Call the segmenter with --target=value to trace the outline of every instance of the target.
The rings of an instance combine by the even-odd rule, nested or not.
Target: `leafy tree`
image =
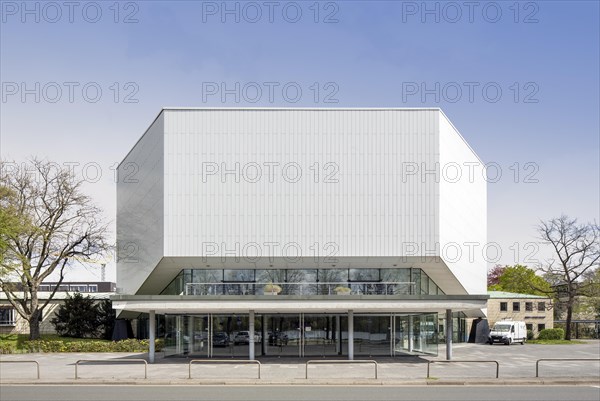
[[[7,187],[1,184],[0,185],[0,264],[1,264],[7,251],[9,246],[10,238],[16,237],[20,231],[21,231],[25,224],[21,219],[18,212],[14,206],[15,193]]]
[[[0,261],[0,285],[9,302],[22,317],[29,322],[31,341],[40,337],[39,319],[44,309],[53,298],[58,287],[63,281],[65,268],[71,258],[85,259],[98,256],[109,249],[106,239],[107,233],[107,225],[101,221],[101,210],[92,203],[90,198],[82,193],[83,180],[77,180],[69,169],[47,161],[33,160],[28,165],[24,163],[20,167],[15,163],[0,161],[0,189],[12,195],[3,195],[0,204],[0,212],[2,216],[2,227],[9,221],[19,221],[18,229],[1,235],[3,249]],[[45,279],[55,272],[59,273],[57,283],[46,300],[40,300],[38,296],[39,287]],[[7,220],[3,216],[14,216]]]
[[[581,291],[583,295],[579,301],[579,308],[582,313],[589,315],[593,315],[593,318],[600,319],[600,268],[597,268],[592,271],[588,271],[584,276],[584,278],[581,283]]]
[[[538,227],[538,232],[542,241],[552,246],[556,255],[557,259],[550,260],[547,264],[540,266],[539,270],[550,277],[555,277],[558,281],[554,283],[556,291],[561,293],[560,298],[564,300],[567,309],[566,320],[565,340],[571,340],[571,323],[574,307],[578,296],[585,296],[589,286],[582,281],[588,274],[597,269],[600,259],[600,228],[596,223],[578,224],[576,219],[569,218],[563,214],[561,217],[541,222]]]
[[[60,305],[55,317],[51,321],[57,333],[62,336],[79,338],[90,337],[95,337],[98,331],[98,324],[99,308],[95,300],[88,295],[84,297],[81,293],[77,292],[72,296],[69,296],[62,305]]]
[[[112,302],[109,300],[104,300],[98,304],[98,311],[97,322],[98,326],[101,331],[101,337],[107,340],[111,340],[115,324],[116,315],[116,311],[112,307]]]
[[[499,283],[500,277],[504,271],[506,267],[507,266],[497,265],[492,268],[492,269],[488,271],[487,280],[487,286],[490,287],[494,285],[498,285]]]
[[[536,274],[535,270],[534,270],[522,265],[517,265],[513,266],[504,266],[500,275],[498,276],[497,283],[490,286],[488,288],[493,291],[504,291],[518,293],[540,295],[547,296],[552,293],[552,288],[548,282],[542,277]]]

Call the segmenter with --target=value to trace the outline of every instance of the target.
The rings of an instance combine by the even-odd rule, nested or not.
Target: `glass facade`
[[[270,284],[275,284],[280,287],[282,295],[334,295],[339,287],[347,287],[350,293],[360,295],[442,295],[443,293],[435,283],[421,269],[405,268],[376,269],[372,268],[362,269],[202,269],[183,269],[171,283],[163,290],[162,295],[263,295],[265,285]]]
[[[164,348],[165,356],[182,356],[200,358],[212,358],[227,357],[248,359],[250,343],[254,347],[256,356],[320,357],[348,355],[348,316],[344,314],[256,314],[254,323],[255,329],[254,339],[249,338],[249,314],[166,315],[159,318],[158,337],[165,340]],[[437,355],[438,336],[437,331],[437,314],[387,315],[366,314],[354,316],[354,355],[359,356],[396,356],[420,354]]]
[[[251,345],[256,356],[323,357],[348,355],[348,319],[347,310],[339,313],[304,313],[256,314],[254,324],[254,339],[249,338],[250,325],[248,313],[231,314],[165,315],[159,317],[158,337],[165,340],[165,355],[205,358],[231,357],[244,359],[249,357]],[[437,285],[419,268],[289,269],[208,269],[183,269],[163,291],[162,295],[249,295],[258,296],[267,295],[267,287],[272,284],[278,287],[277,293],[283,295],[327,295],[336,296],[342,293],[361,295],[444,295]],[[436,313],[384,313],[354,314],[353,320],[354,354],[359,357],[380,356],[395,356],[419,354],[438,355],[438,341],[443,341],[443,335],[438,331],[444,327]],[[461,325],[458,318],[454,326],[460,339]]]

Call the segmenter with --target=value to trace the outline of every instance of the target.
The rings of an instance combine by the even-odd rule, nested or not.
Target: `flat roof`
[[[531,294],[515,293],[511,292],[497,291],[488,291],[488,296],[489,294],[490,299],[499,299],[518,298],[522,298],[547,299],[551,297],[547,296],[543,296]]]
[[[162,110],[212,110],[210,111],[219,110],[263,110],[272,111],[276,110],[293,111],[303,110],[318,111],[345,111],[368,110],[377,110],[381,111],[390,110],[394,111],[415,110],[441,111],[441,108],[437,107],[180,107],[176,106],[174,107],[168,106],[170,107],[163,107]]]
[[[248,312],[280,314],[285,313],[345,313],[350,310],[356,313],[403,313],[426,312],[442,314],[448,309],[455,311],[471,311],[478,315],[486,307],[487,295],[441,295],[419,296],[364,296],[360,295],[326,296],[232,296],[228,295],[214,296],[148,295],[125,295],[117,294],[110,297],[116,310],[146,313],[153,310],[160,314],[232,313],[248,313]]]

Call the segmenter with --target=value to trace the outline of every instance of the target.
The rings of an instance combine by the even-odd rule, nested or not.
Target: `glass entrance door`
[[[355,315],[354,320],[354,349],[355,355],[366,356],[392,356],[391,342],[392,322],[392,315]]]
[[[438,345],[437,336],[437,314],[416,314],[410,315],[394,316],[394,338],[393,355],[419,354],[423,353],[437,355],[437,349]]]
[[[303,328],[302,333],[301,356],[320,356],[320,357],[341,355],[341,339],[340,335],[341,319],[339,315],[306,315],[302,315]]]
[[[335,315],[307,315],[301,314],[287,314],[265,315],[261,316],[260,320],[263,325],[262,333],[263,339],[261,346],[261,354],[257,351],[256,355],[305,357],[312,356],[334,356],[341,355],[347,344],[342,343],[347,340],[347,332],[341,328],[347,326],[347,320],[345,316]]]

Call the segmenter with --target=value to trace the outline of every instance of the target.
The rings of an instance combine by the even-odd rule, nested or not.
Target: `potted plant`
[[[337,295],[349,295],[351,292],[351,288],[344,286],[337,286],[334,290]]]
[[[282,290],[282,288],[278,285],[271,283],[269,283],[265,285],[263,291],[265,295],[275,295],[279,294]]]

